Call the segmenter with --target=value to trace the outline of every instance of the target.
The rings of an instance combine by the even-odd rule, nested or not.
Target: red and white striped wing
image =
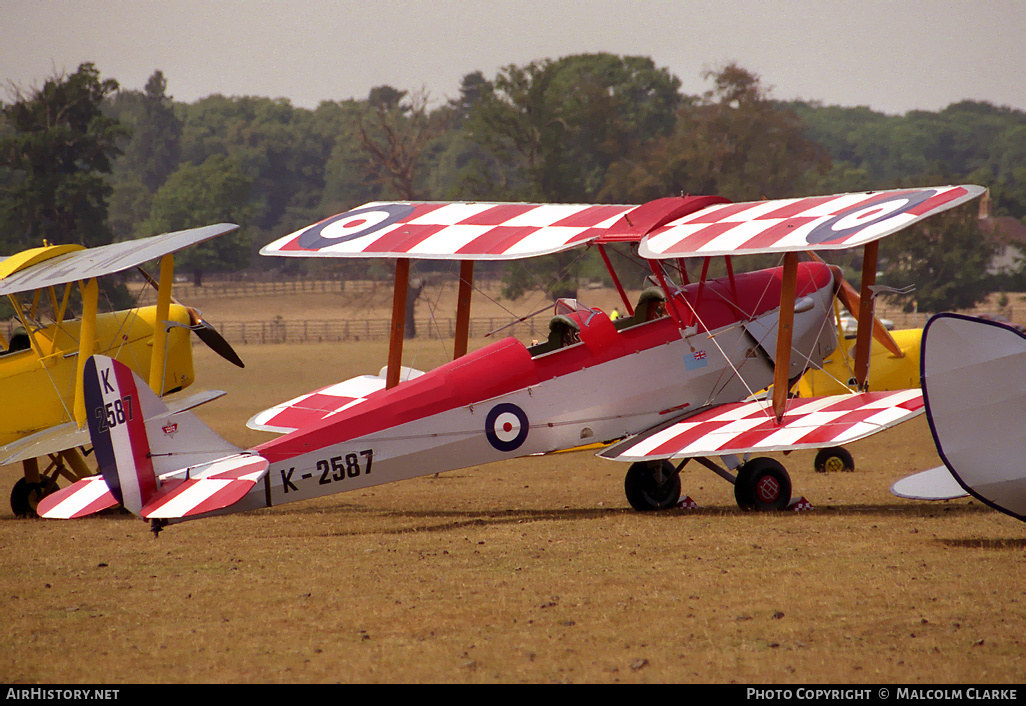
[[[217,510],[233,504],[242,498],[259,481],[268,473],[268,461],[259,455],[242,454],[203,464],[190,470],[187,478],[162,479],[161,488],[142,508],[140,516],[146,519],[163,519],[187,517]]]
[[[788,400],[788,408],[781,421],[777,422],[769,405],[761,400],[720,405],[703,411],[682,421],[638,435],[599,454],[603,457],[621,461],[636,461],[661,458],[707,456],[829,447],[852,442],[888,428],[922,413],[924,406],[921,390],[916,389]]]
[[[954,207],[982,194],[986,189],[975,184],[843,194],[801,198],[712,205],[653,230],[641,243],[639,254],[647,258],[662,258],[802,251],[813,249],[844,249],[862,245],[895,232],[929,216]]]
[[[346,410],[365,401],[372,395],[385,389],[386,385],[386,376],[382,373],[378,375],[363,375],[319,389],[274,406],[256,414],[247,422],[247,426],[252,429],[277,433],[287,433],[308,427],[328,417]],[[405,367],[401,369],[400,380],[406,380],[418,377],[423,372]]]
[[[43,498],[37,505],[37,515],[50,519],[77,519],[118,505],[119,503],[111,493],[106,483],[101,475],[95,475],[80,480]]]
[[[183,470],[162,477],[159,490],[142,508],[139,514],[144,518],[181,518],[221,509],[237,502],[258,482],[267,474],[268,461],[261,456],[242,454],[221,459],[189,469],[188,474]],[[42,517],[50,519],[76,519],[119,505],[101,475],[95,475],[81,480],[42,499],[37,508],[37,513]]]
[[[587,204],[374,202],[329,218],[270,243],[260,251],[266,256],[385,257],[424,259],[497,260],[532,257],[562,251],[602,237],[641,241],[640,255],[650,258],[662,258],[849,248],[870,242],[978,196],[986,189],[973,185],[892,190],[740,203],[693,204],[689,214],[665,223],[657,215],[670,217],[683,199],[663,199],[640,206]]]
[[[270,243],[260,250],[263,255],[311,257],[390,257],[424,259],[494,260],[525,258],[557,252],[581,245],[603,233],[634,205],[616,205],[505,203],[372,203],[329,218]]]

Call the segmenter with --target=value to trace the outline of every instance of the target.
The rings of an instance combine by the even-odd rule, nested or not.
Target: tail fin
[[[225,441],[190,412],[173,413],[127,366],[107,357],[94,354],[85,365],[84,391],[90,434],[100,471],[113,496],[134,514],[144,518],[182,518],[222,509],[238,501],[267,473],[268,461],[259,455],[245,452]]]
[[[140,515],[143,508],[161,488],[153,466],[144,418],[167,413],[167,407],[147,386],[137,384],[136,377],[129,368],[106,356],[92,356],[86,363],[84,371],[84,391],[90,435],[99,469],[112,494],[123,506],[134,514]]]

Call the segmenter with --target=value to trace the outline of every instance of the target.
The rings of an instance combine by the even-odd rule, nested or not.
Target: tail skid
[[[190,412],[173,413],[129,368],[108,357],[95,355],[86,362],[84,373],[84,391],[90,435],[103,480],[113,498],[136,516],[156,521],[153,529],[159,530],[159,522],[202,514],[230,506],[240,499],[267,474],[268,462],[261,456],[241,450],[225,441]],[[82,481],[41,501],[38,513],[44,517],[77,517],[87,513],[75,509],[76,501],[96,494],[94,478]]]

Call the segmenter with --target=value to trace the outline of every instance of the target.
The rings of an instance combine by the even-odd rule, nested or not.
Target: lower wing
[[[770,405],[765,400],[753,400],[710,407],[682,420],[658,426],[606,449],[598,455],[608,459],[630,462],[655,459],[729,455],[734,454],[820,448],[853,442],[915,417],[924,411],[922,392],[916,389],[795,399],[789,400],[787,409],[779,423],[774,416]]]
[[[0,448],[0,466],[42,456],[89,444],[90,438],[88,428],[80,428],[72,421],[41,431],[6,445]],[[164,400],[171,414],[189,410],[223,396],[226,392],[217,390],[208,390],[180,398]]]
[[[248,427],[255,430],[286,434],[308,426],[363,402],[372,395],[384,390],[386,386],[385,367],[376,375],[363,375],[325,387],[274,406],[258,413],[247,422]],[[421,376],[423,372],[402,366],[400,373],[400,380],[406,380]]]

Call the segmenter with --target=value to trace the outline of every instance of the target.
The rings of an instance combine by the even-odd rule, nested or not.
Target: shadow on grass
[[[544,522],[577,522],[617,518],[633,519],[637,522],[686,522],[690,518],[725,518],[738,522],[755,521],[762,518],[785,518],[790,515],[796,521],[829,517],[904,518],[911,519],[961,518],[994,513],[991,509],[979,504],[969,503],[939,505],[932,503],[827,505],[798,512],[768,513],[746,512],[732,505],[721,505],[640,513],[627,507],[482,510],[439,509],[407,510],[370,507],[357,503],[305,506],[301,504],[256,510],[246,514],[254,518],[271,513],[296,516],[357,515],[364,519],[370,517],[386,521],[386,525],[324,533],[320,536],[401,535],[428,532],[445,532],[468,528]],[[940,543],[953,548],[1015,550],[1026,548],[1026,538],[979,538],[949,539],[937,538]],[[125,510],[112,510],[70,522],[108,521],[140,521]],[[51,523],[47,520],[8,517],[0,519],[19,523]]]
[[[940,507],[931,504],[881,505],[853,505],[816,507],[807,511],[784,513],[749,513],[731,505],[710,506],[693,509],[677,509],[658,512],[639,513],[627,507],[609,508],[514,509],[502,510],[389,510],[350,505],[335,507],[293,508],[289,511],[299,514],[333,514],[358,513],[365,518],[369,515],[395,522],[397,526],[365,528],[330,532],[325,536],[353,536],[373,534],[398,535],[422,532],[444,532],[466,528],[544,522],[575,522],[617,518],[636,518],[638,522],[685,522],[690,518],[729,518],[738,522],[760,518],[793,516],[796,521],[804,517],[866,517],[924,519],[981,515],[994,511],[975,504],[955,505]],[[998,540],[998,548],[1011,548],[1017,540]],[[978,546],[980,541],[968,540],[966,546]]]

